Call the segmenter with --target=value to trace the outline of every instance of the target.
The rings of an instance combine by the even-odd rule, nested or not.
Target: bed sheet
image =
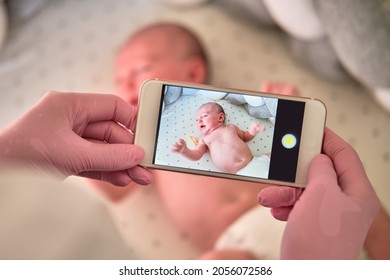
[[[234,18],[212,2],[180,9],[157,0],[142,1],[138,0],[87,0],[81,1],[53,0],[38,14],[21,25],[12,27],[0,54],[0,128],[4,127],[41,98],[47,90],[109,93],[113,92],[113,76],[116,51],[128,36],[143,25],[158,21],[172,21],[181,23],[193,29],[203,41],[210,57],[211,71],[210,83],[220,86],[256,90],[264,80],[278,80],[296,84],[303,95],[321,99],[328,108],[327,125],[349,142],[358,151],[373,185],[386,209],[390,212],[390,144],[390,115],[374,102],[368,91],[352,80],[335,83],[317,76],[294,60],[286,45],[285,38],[279,30],[256,25]],[[145,258],[193,258],[197,253],[179,233],[175,232],[151,188],[137,190],[136,194],[111,207],[118,226],[129,244],[141,252]],[[86,183],[77,178],[71,178],[75,183],[88,187]]]

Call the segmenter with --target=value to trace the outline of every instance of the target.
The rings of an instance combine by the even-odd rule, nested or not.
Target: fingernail
[[[280,194],[281,196],[281,191],[278,189],[266,189],[268,188],[264,189],[259,193],[259,198],[258,200],[261,205],[266,206],[270,206],[279,200]]]
[[[138,184],[144,185],[148,185],[152,183],[153,181],[153,177],[151,173],[151,172],[146,169],[139,169],[138,171],[139,173],[137,175],[135,180],[136,180]]]
[[[136,146],[132,146],[131,160],[133,160],[137,162],[141,162],[143,160],[144,156],[144,150],[140,147]]]

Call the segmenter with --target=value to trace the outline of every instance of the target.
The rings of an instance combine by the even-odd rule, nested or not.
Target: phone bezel
[[[326,118],[326,105],[321,101],[314,98],[290,96],[237,89],[225,88],[207,85],[156,79],[152,79],[144,82],[141,88],[138,105],[138,114],[134,144],[141,146],[145,151],[145,156],[140,165],[145,167],[187,173],[216,177],[255,182],[303,187],[306,185],[307,175],[310,162],[315,156],[321,152],[323,136]],[[289,100],[301,101],[306,103],[304,113],[296,176],[295,182],[290,182],[250,177],[245,177],[233,174],[220,173],[179,167],[158,165],[153,164],[153,159],[156,147],[156,141],[161,107],[162,89],[164,85],[180,86],[197,88],[207,90],[211,90],[232,92],[240,94],[253,95]]]

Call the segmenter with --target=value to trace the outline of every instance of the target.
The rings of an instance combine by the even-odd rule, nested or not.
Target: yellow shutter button
[[[287,134],[282,137],[282,144],[285,148],[290,149],[294,148],[295,147],[297,143],[297,139],[296,138],[293,134]]]

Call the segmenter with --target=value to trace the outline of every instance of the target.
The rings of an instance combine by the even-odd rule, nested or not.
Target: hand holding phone
[[[264,206],[273,208],[273,215],[284,216],[283,220],[288,220],[283,237],[281,255],[282,259],[356,259],[361,250],[369,228],[379,209],[379,201],[364,170],[363,166],[355,150],[347,143],[328,128],[325,133],[323,154],[316,156],[310,165],[307,188],[300,194],[299,201],[296,195],[299,190],[293,188],[273,187],[264,189],[259,193],[260,203]]]
[[[307,175],[307,168],[312,158],[321,151],[322,138],[325,121],[326,111],[324,104],[318,100],[312,99],[214,87],[210,86],[157,80],[148,80],[142,86],[139,102],[139,112],[135,139],[135,143],[145,149],[145,158],[142,165],[154,168],[211,176],[267,183],[304,187]],[[188,141],[184,139],[196,139],[196,141]]]

